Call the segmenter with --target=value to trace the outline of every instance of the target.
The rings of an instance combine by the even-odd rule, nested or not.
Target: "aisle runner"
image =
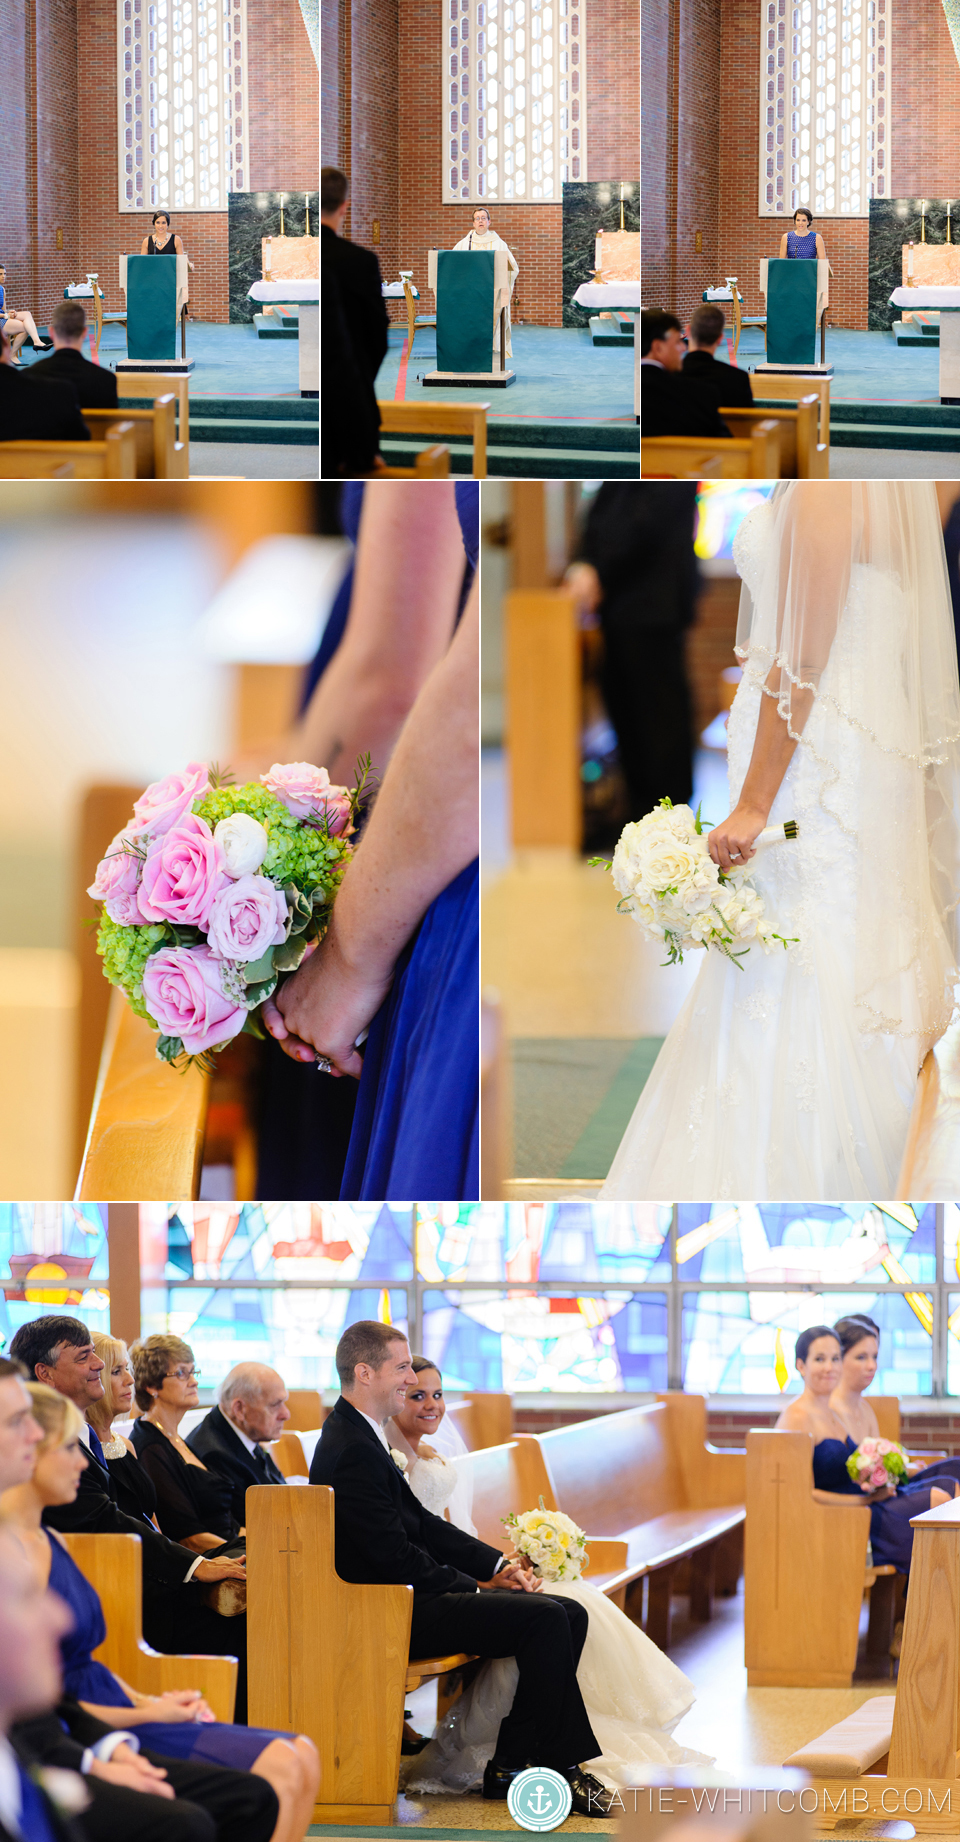
[[[631,1040],[620,1038],[515,1038],[510,1046],[513,1058],[515,1177],[528,1178],[604,1179],[663,1040],[658,1036]]]

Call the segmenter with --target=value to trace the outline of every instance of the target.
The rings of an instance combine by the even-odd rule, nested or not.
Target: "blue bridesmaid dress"
[[[335,1079],[287,1057],[271,1038],[263,1047],[257,1193],[261,1199],[473,1200],[478,1194],[479,866],[475,860],[436,898],[400,958],[391,992],[370,1026],[361,1081]],[[352,567],[338,592],[316,656],[304,677],[301,713],[344,638],[354,582]],[[463,610],[476,567],[479,544],[479,486],[474,482],[455,483],[455,497],[465,549],[465,573],[459,612]],[[357,542],[364,483],[346,482],[339,509],[345,534]]]
[[[77,1701],[126,1709],[133,1706],[111,1671],[91,1654],[104,1641],[106,1630],[100,1599],[60,1542],[47,1532],[52,1554],[49,1586],[73,1612],[74,1626],[60,1643],[64,1693]],[[154,1722],[136,1725],[130,1729],[145,1748],[170,1758],[211,1763],[237,1770],[250,1770],[266,1747],[277,1738],[294,1739],[291,1733],[216,1722],[185,1722]]]
[[[892,1565],[901,1573],[908,1574],[912,1553],[913,1532],[909,1520],[930,1508],[930,1488],[943,1481],[960,1479],[960,1460],[954,1459],[935,1462],[898,1487],[896,1496],[871,1505],[871,1546],[875,1565]],[[849,1435],[845,1441],[826,1439],[814,1445],[813,1464],[814,1486],[819,1489],[841,1494],[864,1495],[846,1471],[846,1460],[858,1447]]]

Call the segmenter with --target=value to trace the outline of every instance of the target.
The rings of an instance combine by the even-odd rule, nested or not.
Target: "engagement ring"
[[[318,1071],[330,1074],[333,1069],[333,1062],[328,1056],[318,1053],[316,1057],[316,1064]]]

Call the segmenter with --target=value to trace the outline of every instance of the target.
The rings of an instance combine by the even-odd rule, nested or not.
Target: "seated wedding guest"
[[[193,1350],[182,1340],[169,1334],[157,1334],[133,1345],[131,1350],[136,1402],[142,1413],[132,1427],[131,1443],[157,1494],[157,1519],[164,1534],[201,1554],[235,1543],[244,1532],[241,1520],[233,1515],[231,1485],[220,1473],[205,1466],[178,1431],[181,1419],[200,1404]]]
[[[358,1583],[402,1583],[414,1587],[410,1654],[412,1658],[456,1653],[517,1658],[518,1683],[483,1775],[484,1797],[505,1800],[513,1779],[531,1763],[560,1771],[570,1785],[573,1810],[583,1816],[606,1817],[612,1797],[581,1764],[601,1752],[582,1703],[576,1672],[588,1627],[588,1614],[581,1604],[545,1593],[520,1561],[470,1536],[425,1509],[405,1483],[383,1430],[386,1418],[404,1411],[407,1389],[415,1380],[408,1343],[395,1327],[372,1321],[351,1324],[337,1344],[336,1361],[342,1392],[320,1435],[311,1466],[310,1482],[334,1489],[336,1569],[341,1578]]]
[[[30,387],[27,373],[19,377],[14,367],[9,339],[4,328],[0,328],[0,441],[21,440],[90,440],[90,432],[81,417],[75,390],[69,382],[53,380],[40,387]]]
[[[11,343],[13,365],[20,367],[19,352],[27,337],[37,350],[50,350],[51,341],[40,336],[32,314],[8,306],[6,298],[6,268],[0,263],[0,322]]]
[[[695,308],[690,321],[690,346],[682,365],[682,376],[692,378],[704,389],[709,391],[718,410],[728,407],[752,408],[754,401],[748,373],[729,363],[717,360],[716,353],[724,334],[725,322],[722,310],[714,304],[706,303]]]
[[[842,1376],[842,1348],[837,1329],[817,1325],[802,1332],[796,1342],[796,1366],[804,1384],[802,1394],[792,1399],[780,1414],[776,1427],[809,1432],[814,1440],[813,1473],[815,1495],[836,1505],[841,1498],[846,1505],[871,1505],[870,1541],[875,1565],[892,1565],[903,1574],[909,1573],[913,1536],[910,1519],[959,1494],[955,1476],[943,1467],[944,1488],[914,1478],[900,1486],[864,1493],[848,1474],[845,1463],[858,1446],[831,1400]],[[941,1466],[926,1467],[925,1478],[941,1473]],[[947,1466],[954,1464],[960,1472],[960,1461],[946,1461]]]
[[[59,1641],[69,1628],[70,1612],[53,1594],[34,1588],[24,1552],[10,1533],[0,1527],[0,1838],[7,1842],[77,1842],[86,1832],[76,1820],[88,1802],[81,1777],[65,1777],[59,1782],[56,1803],[42,1782],[38,1762],[15,1736],[15,1723],[52,1707],[59,1694]]]
[[[118,1506],[130,1516],[144,1515],[159,1529],[156,1513],[156,1493],[150,1477],[139,1462],[135,1448],[129,1439],[113,1431],[113,1422],[130,1420],[134,1397],[134,1378],[128,1350],[124,1341],[93,1331],[91,1338],[95,1351],[105,1365],[101,1376],[104,1392],[102,1400],[94,1403],[87,1409],[86,1420],[100,1441],[104,1459],[116,1489]]]
[[[24,1714],[10,1730],[11,1741],[22,1762],[82,1772],[89,1801],[81,1823],[86,1842],[115,1842],[118,1835],[130,1842],[233,1842],[242,1819],[245,1842],[269,1842],[277,1822],[278,1800],[267,1780],[218,1766],[176,1761],[138,1750],[138,1737],[95,1720],[62,1692],[58,1660],[55,1692],[42,1710]],[[0,1494],[27,1482],[33,1473],[37,1451],[45,1432],[35,1419],[21,1364],[0,1356]],[[45,1600],[55,1602],[53,1593],[44,1594],[20,1542],[0,1521],[0,1569],[16,1566],[18,1610],[32,1620]],[[36,1645],[20,1624],[16,1644],[5,1621],[9,1606],[0,1583],[0,1676],[19,1651],[32,1660]],[[7,1840],[0,1792],[0,1837]]]
[[[640,314],[641,360],[641,434],[649,437],[674,436],[729,437],[729,431],[719,418],[715,403],[709,392],[702,389],[698,380],[685,374],[683,368],[685,347],[680,320],[665,310],[647,309]]]
[[[90,1463],[82,1475],[76,1500],[47,1512],[47,1524],[64,1532],[131,1532],[140,1535],[143,1578],[143,1626],[145,1639],[161,1652],[209,1652],[238,1658],[237,1721],[246,1717],[246,1616],[222,1617],[204,1602],[202,1586],[245,1577],[243,1557],[202,1556],[160,1534],[146,1514],[127,1514],[119,1506],[117,1486],[107,1466],[97,1432],[85,1422]],[[71,1317],[47,1316],[20,1326],[11,1342],[9,1355],[22,1362],[32,1380],[44,1382],[72,1400],[82,1414],[103,1398],[103,1362],[96,1352],[86,1325]]]
[[[50,323],[54,350],[52,355],[32,365],[27,373],[31,381],[63,380],[73,384],[80,408],[116,408],[118,399],[116,375],[108,368],[92,362],[83,355],[82,347],[87,334],[87,319],[84,307],[80,301],[67,299],[58,303],[51,316]]]
[[[303,1736],[216,1722],[198,1690],[167,1691],[159,1697],[137,1694],[91,1655],[103,1642],[106,1632],[100,1600],[71,1557],[61,1535],[42,1526],[43,1511],[74,1499],[89,1458],[81,1436],[84,1421],[71,1401],[38,1383],[29,1385],[34,1414],[45,1434],[37,1449],[32,1477],[0,1495],[0,1517],[22,1540],[42,1588],[50,1587],[67,1605],[73,1616],[72,1629],[62,1634],[60,1644],[64,1693],[76,1699],[87,1714],[118,1730],[131,1733],[162,1759],[201,1760],[251,1772],[271,1783],[281,1806],[272,1842],[300,1842],[311,1819],[319,1777],[319,1761],[313,1744]]]
[[[278,1439],[290,1414],[287,1390],[281,1376],[269,1366],[254,1361],[237,1364],[227,1375],[219,1390],[219,1405],[215,1406],[187,1437],[187,1444],[198,1459],[230,1482],[233,1491],[232,1512],[238,1527],[245,1521],[245,1492],[250,1486],[266,1484],[281,1485],[287,1480],[263,1445]]]

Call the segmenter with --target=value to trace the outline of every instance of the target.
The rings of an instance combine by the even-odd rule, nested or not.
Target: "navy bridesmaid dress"
[[[949,1492],[948,1479],[960,1479],[960,1460],[937,1461],[898,1487],[896,1496],[871,1505],[871,1546],[874,1563],[878,1565],[892,1565],[901,1573],[908,1574],[912,1553],[913,1534],[909,1519],[923,1513],[930,1507],[930,1489],[940,1483]],[[845,1441],[826,1439],[814,1445],[813,1462],[814,1486],[819,1489],[840,1494],[863,1494],[846,1471],[846,1460],[858,1447],[849,1435]]]
[[[478,1113],[479,1015],[479,861],[473,861],[437,896],[401,955],[391,990],[369,1028],[360,1083],[319,1074],[313,1066],[292,1062],[272,1039],[265,1045],[262,1071],[258,1195],[263,1198],[367,1200],[471,1200],[479,1196]],[[342,641],[348,620],[353,578],[351,569],[338,594],[316,656],[304,679],[303,709]],[[479,486],[473,482],[455,483],[456,504],[465,548],[465,572],[460,607],[462,613],[476,568],[479,545]],[[356,542],[362,506],[363,483],[347,482],[340,500],[344,532]]]

